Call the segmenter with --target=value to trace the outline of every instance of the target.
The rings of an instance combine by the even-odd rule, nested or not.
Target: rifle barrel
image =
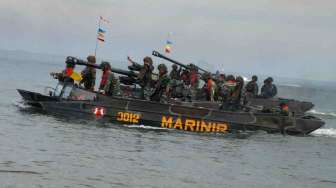
[[[137,77],[138,75],[138,74],[132,71],[129,71],[116,68],[111,68],[111,72],[117,73],[118,74],[125,75],[131,77]]]
[[[94,68],[97,69],[102,69],[103,67],[101,65],[93,64],[83,60],[79,59],[78,58],[69,56],[68,58],[67,56],[66,62],[67,64],[71,63],[77,65],[81,65]],[[116,68],[111,68],[111,72],[113,72],[119,74],[125,75],[131,77],[137,77],[138,74],[134,73],[133,71],[129,71]]]
[[[164,59],[180,66],[187,69],[190,69],[190,67],[184,64],[172,59],[165,56],[156,51],[153,51],[152,54],[154,56]]]
[[[162,54],[156,51],[153,51],[152,54],[154,56],[164,59],[180,66],[184,68],[188,69],[192,68],[189,66],[184,64],[170,58],[165,56]],[[209,72],[195,65],[193,66],[197,67],[200,70],[204,72]]]

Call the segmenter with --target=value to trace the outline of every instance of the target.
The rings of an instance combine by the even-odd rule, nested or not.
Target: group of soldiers
[[[261,97],[264,98],[271,98],[277,95],[277,88],[273,83],[273,79],[270,77],[264,80],[264,84],[259,95],[258,76],[253,76],[251,80],[245,86],[243,77],[230,75],[220,74],[218,72],[214,75],[208,72],[200,73],[199,69],[196,65],[190,64],[188,68],[182,67],[179,68],[176,64],[172,64],[172,69],[168,75],[168,67],[164,64],[158,64],[158,74],[153,73],[154,69],[152,57],[145,57],[143,60],[143,65],[139,65],[128,57],[128,61],[133,65],[138,67],[138,73],[136,77],[136,82],[140,87],[140,99],[162,102],[166,102],[170,99],[175,98],[180,98],[184,101],[193,101],[197,100],[218,101],[222,102],[222,108],[228,109],[229,108],[233,109],[245,104],[251,98]],[[122,95],[119,80],[111,70],[111,65],[104,61],[100,66],[103,72],[99,87],[99,91],[106,95]],[[88,66],[81,72],[82,79],[79,84],[84,86],[85,89],[94,91],[96,79],[96,68]],[[75,66],[68,63],[66,69],[61,73],[52,73],[53,76],[63,82],[71,81],[71,75]],[[95,64],[96,60],[95,56],[87,56],[88,63]],[[204,81],[203,87],[200,88],[200,80]],[[154,74],[157,78],[153,79]]]

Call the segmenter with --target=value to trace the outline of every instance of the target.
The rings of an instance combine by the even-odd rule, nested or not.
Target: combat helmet
[[[90,55],[87,57],[87,61],[90,63],[91,63],[95,64],[96,62],[96,57],[94,55]]]
[[[144,64],[151,65],[153,64],[152,58],[147,56],[143,59]]]
[[[158,70],[163,73],[167,73],[167,66],[164,64],[159,64],[158,66]]]
[[[112,69],[111,68],[111,66],[109,62],[103,61],[100,65],[100,66],[103,71],[108,70]]]

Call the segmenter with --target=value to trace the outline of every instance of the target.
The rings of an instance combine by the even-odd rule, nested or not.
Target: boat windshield
[[[71,94],[69,98],[69,99],[74,100],[91,100],[91,101],[96,99],[96,93],[94,93],[94,92],[81,89],[82,88],[73,87]]]
[[[56,88],[55,88],[53,96],[55,96],[59,97],[61,95],[64,85],[60,83],[58,84],[57,84]]]
[[[79,88],[71,84],[67,84],[59,83],[54,90],[53,96],[60,97],[64,99],[77,100],[95,100],[96,98],[96,93]]]
[[[62,91],[61,97],[65,99],[69,98],[71,94],[73,87],[73,85],[65,85]]]

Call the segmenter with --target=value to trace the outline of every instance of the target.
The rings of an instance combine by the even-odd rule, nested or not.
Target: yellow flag
[[[73,72],[70,77],[74,80],[77,81],[81,81],[82,79],[82,78],[81,74],[77,73],[78,72]]]

